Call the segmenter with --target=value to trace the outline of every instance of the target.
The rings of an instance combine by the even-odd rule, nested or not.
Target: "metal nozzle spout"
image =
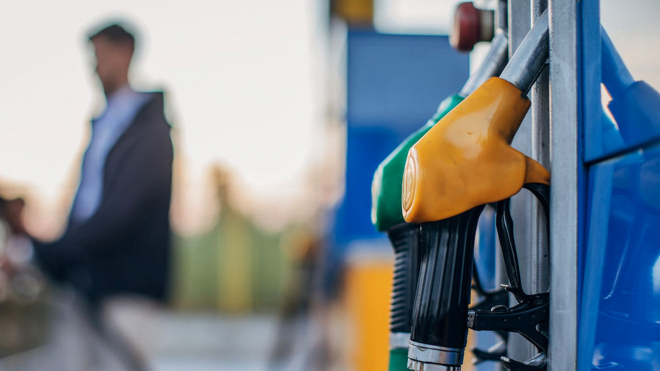
[[[408,362],[407,368],[412,371],[461,371],[461,366],[449,366],[431,363],[421,362],[409,359]]]
[[[508,37],[504,31],[498,28],[495,35],[491,42],[491,46],[489,51],[485,57],[483,62],[476,72],[471,75],[463,87],[459,94],[462,97],[467,97],[490,77],[497,76],[502,72],[506,65],[508,60]]]
[[[503,79],[511,83],[524,93],[528,93],[545,64],[549,55],[549,28],[548,13],[546,9],[537,20],[512,57],[500,76]]]

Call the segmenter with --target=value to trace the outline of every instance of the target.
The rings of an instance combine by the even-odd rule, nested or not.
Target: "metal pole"
[[[490,50],[483,61],[483,63],[475,73],[471,75],[459,94],[461,97],[467,97],[490,77],[499,75],[509,60],[506,52],[508,49],[508,37],[501,29],[497,29],[491,44]]]
[[[550,135],[551,131],[550,112],[549,73],[548,69],[544,67],[531,90],[531,99],[532,103],[531,112],[532,119],[531,126],[531,157],[549,169],[551,162],[550,151]],[[547,291],[549,287],[550,275],[548,243],[548,234],[546,217],[543,209],[534,197],[528,199],[530,203],[531,225],[530,265],[530,282],[533,292],[538,293]],[[532,23],[543,22],[548,22],[547,14],[543,19],[539,18],[547,7],[547,0],[533,0],[532,7]],[[535,354],[535,348],[530,345],[530,352]]]
[[[577,327],[578,237],[579,151],[579,120],[578,111],[580,100],[578,93],[578,65],[579,61],[578,38],[578,7],[582,3],[571,0],[551,0],[549,5],[550,15],[550,81],[552,85],[550,105],[552,132],[552,183],[551,190],[550,255],[550,318],[548,364],[548,371],[569,371],[577,369]]]
[[[530,292],[532,291],[529,285],[531,253],[523,247],[532,245],[531,212],[530,206],[533,198],[528,192],[523,191],[511,199],[511,212],[514,219],[514,231],[519,248],[518,254],[521,270],[521,274],[524,288]],[[509,52],[511,57],[531,28],[531,1],[509,0],[508,8],[509,30],[509,37],[510,41]],[[531,138],[531,113],[529,113],[523,121],[512,143],[513,147],[528,156],[532,157]],[[510,358],[517,359],[530,359],[533,353],[529,342],[518,334],[513,333],[509,335],[507,351]],[[508,283],[508,279],[500,262],[498,273],[501,283]],[[515,305],[516,301],[511,295],[510,304]]]
[[[525,93],[528,92],[542,69],[541,67],[546,63],[549,52],[548,47],[548,39],[549,35],[548,28],[548,19],[547,14],[543,14],[538,19],[536,23],[537,27],[532,28],[523,41],[528,39],[535,40],[539,42],[523,42],[512,57],[500,76],[503,79],[508,81]]]

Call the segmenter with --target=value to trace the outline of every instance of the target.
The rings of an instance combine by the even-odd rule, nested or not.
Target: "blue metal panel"
[[[448,36],[394,35],[363,31],[352,31],[348,36],[347,126],[388,127],[403,139],[426,122],[435,113],[440,102],[445,98],[458,92],[467,79],[469,72],[469,58],[467,54],[458,53],[449,46]]]
[[[592,166],[590,219],[587,257],[585,268],[584,293],[582,311],[580,356],[591,362],[580,362],[580,370],[590,370],[592,365],[600,367],[618,365],[620,370],[654,370],[660,362],[660,262],[660,176],[660,144]]]
[[[584,73],[580,82],[583,100],[580,104],[584,128],[584,161],[588,166],[589,185],[584,196],[588,202],[588,213],[585,220],[585,241],[581,248],[579,295],[580,305],[578,359],[580,371],[599,369],[628,370],[658,370],[660,363],[660,242],[660,131],[660,95],[645,82],[635,82],[616,49],[600,26],[599,1],[581,2],[582,64]],[[601,81],[613,100],[604,108],[601,101]]]
[[[613,169],[612,161],[597,165],[591,170],[589,182],[590,195],[589,199],[587,227],[588,231],[585,255],[586,266],[584,270],[583,280],[586,290],[581,290],[582,300],[579,327],[578,358],[579,370],[590,370],[593,356],[597,319],[592,313],[597,313],[601,288],[604,254],[604,247],[606,243],[607,234],[602,232],[608,230],[608,226],[610,210],[611,188]]]
[[[334,243],[338,246],[345,246],[355,240],[384,238],[384,235],[376,230],[371,222],[371,186],[373,175],[381,161],[400,143],[399,137],[389,129],[377,126],[371,127],[360,127],[348,126],[347,131],[347,162],[345,180],[345,197],[337,212],[334,231],[335,237]]]

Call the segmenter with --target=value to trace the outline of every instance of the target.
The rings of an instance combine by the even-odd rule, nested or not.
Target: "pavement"
[[[237,370],[246,371],[265,371],[267,367],[267,359],[273,345],[277,318],[273,315],[229,316],[221,316],[209,314],[196,314],[165,312],[162,316],[161,321],[162,327],[159,332],[160,336],[152,363],[156,371],[233,371]]]
[[[151,359],[150,363],[152,371],[266,371],[268,358],[274,341],[277,318],[274,314],[233,316],[203,313],[185,313],[159,310],[153,319],[158,328],[155,336],[150,337]],[[0,371],[35,371],[50,370],[73,371],[123,371],[124,367],[115,362],[105,360],[98,362],[108,351],[95,346],[93,339],[77,329],[78,326],[65,317],[57,326],[66,329],[66,336],[59,336],[57,343],[48,343],[34,349],[11,356],[0,358]],[[83,362],[91,357],[98,363]]]

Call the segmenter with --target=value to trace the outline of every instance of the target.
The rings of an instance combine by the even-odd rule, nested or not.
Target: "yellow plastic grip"
[[[529,100],[517,87],[502,79],[493,76],[439,122],[410,149],[404,171],[402,201],[403,214],[406,221],[417,223],[441,220],[457,215],[479,205],[499,201],[513,196],[527,183],[540,183],[549,184],[550,174],[543,166],[509,146],[530,106]]]

